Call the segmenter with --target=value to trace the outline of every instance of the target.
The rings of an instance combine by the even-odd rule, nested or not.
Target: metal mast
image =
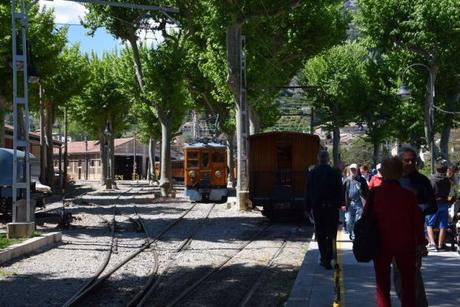
[[[13,79],[13,123],[14,127],[13,138],[13,149],[14,153],[13,168],[13,175],[12,198],[13,203],[12,214],[12,219],[13,223],[17,222],[17,203],[18,191],[24,193],[20,193],[26,202],[26,222],[30,222],[30,178],[29,155],[29,119],[28,96],[27,49],[26,35],[28,24],[28,18],[24,0],[20,0],[20,4],[17,8],[16,0],[12,0],[12,57]],[[19,158],[18,157],[18,150],[25,151],[24,160],[20,169],[18,167]]]

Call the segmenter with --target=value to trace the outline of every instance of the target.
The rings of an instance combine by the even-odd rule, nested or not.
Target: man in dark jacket
[[[433,190],[429,179],[417,171],[417,153],[411,146],[404,146],[399,151],[399,156],[403,163],[403,177],[401,177],[400,182],[401,186],[415,193],[417,199],[418,207],[421,209],[423,217],[435,213],[437,210],[437,206]],[[421,257],[427,250],[419,250],[417,256],[416,283],[416,307],[424,307],[428,306],[422,275],[420,270],[421,266]],[[396,291],[399,297],[401,297],[400,276],[396,266],[394,266],[394,282]]]
[[[446,231],[448,224],[448,219],[449,197],[451,190],[451,180],[446,176],[447,170],[447,161],[441,161],[436,163],[436,174],[432,175],[431,182],[434,192],[438,209],[437,212],[426,217],[427,232],[430,243],[427,249],[432,251],[446,249],[445,243]],[[438,225],[440,230],[439,235],[438,245],[435,244],[433,227]]]
[[[307,188],[306,207],[307,211],[312,211],[315,223],[315,235],[319,247],[321,258],[320,264],[327,269],[332,269],[331,262],[333,258],[333,246],[335,243],[339,218],[339,209],[342,204],[342,184],[341,175],[337,170],[332,168],[329,164],[329,155],[327,151],[320,151],[318,155],[319,164],[308,174]]]
[[[354,240],[354,226],[356,221],[360,219],[363,212],[364,201],[367,197],[368,193],[368,186],[365,178],[361,176],[358,172],[358,168],[357,164],[351,164],[349,167],[350,174],[344,179],[343,184],[344,188],[345,208],[346,209],[345,216],[346,226],[351,240]]]

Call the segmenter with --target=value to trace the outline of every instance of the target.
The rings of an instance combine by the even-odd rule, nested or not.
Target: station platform
[[[352,243],[343,231],[339,231],[337,239],[337,251],[338,261],[341,271],[337,280],[335,270],[326,270],[318,264],[320,255],[316,241],[311,241],[289,298],[285,307],[320,307],[333,306],[338,292],[340,293],[339,307],[350,306],[368,307],[376,306],[376,299],[375,276],[372,262],[368,263],[358,263],[355,259],[352,252]],[[433,252],[422,260],[422,270],[429,306],[449,307],[460,306],[460,255],[456,252]],[[392,306],[400,306],[399,300],[392,289]]]

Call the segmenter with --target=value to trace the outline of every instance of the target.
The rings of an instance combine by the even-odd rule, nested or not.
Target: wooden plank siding
[[[310,166],[315,164],[317,155],[320,148],[319,136],[294,132],[270,132],[268,133],[257,134],[249,137],[249,162],[250,180],[249,187],[251,199],[264,199],[269,200],[274,192],[276,185],[283,185],[283,179],[289,185],[292,192],[292,197],[303,197],[305,193],[307,171]]]

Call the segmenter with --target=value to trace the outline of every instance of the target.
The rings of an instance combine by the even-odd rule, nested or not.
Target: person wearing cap
[[[371,190],[373,188],[377,187],[381,185],[383,181],[383,178],[381,172],[381,165],[379,162],[376,167],[377,173],[376,175],[372,177],[369,183],[369,190]]]
[[[441,161],[436,163],[436,172],[430,179],[435,195],[438,209],[436,213],[427,216],[426,218],[427,232],[429,240],[428,250],[431,251],[447,249],[445,245],[446,230],[448,226],[448,221],[449,195],[451,191],[451,183],[449,179],[446,175],[447,169],[447,161]],[[438,244],[435,243],[433,227],[439,226],[439,237]]]
[[[363,211],[364,204],[363,200],[367,198],[368,192],[368,186],[366,181],[363,177],[359,175],[358,170],[358,165],[354,163],[349,166],[350,173],[348,177],[343,181],[344,188],[345,210],[346,210],[345,215],[346,227],[350,237],[350,240],[354,240],[354,225],[356,220],[360,219]]]

